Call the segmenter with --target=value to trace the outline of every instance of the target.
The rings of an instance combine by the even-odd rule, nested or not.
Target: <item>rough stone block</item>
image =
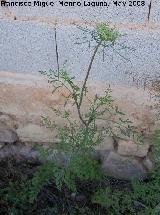
[[[146,144],[145,146],[145,144],[143,145],[133,143],[135,142],[123,140],[119,140],[118,145],[118,153],[121,155],[132,156],[143,157],[147,156],[148,151],[149,147],[150,146]]]
[[[3,146],[4,143],[8,143],[10,144],[15,143],[18,139],[17,135],[15,131],[9,128],[7,128],[9,127],[3,124],[0,124],[0,143],[2,143],[1,145]]]
[[[6,114],[1,113],[3,114],[1,114],[0,112],[0,124],[2,124],[8,127],[8,128],[15,129],[17,128],[17,124],[14,118],[15,117],[10,116]]]
[[[96,150],[103,151],[110,150],[114,150],[114,142],[113,138],[109,136],[105,136],[102,142],[96,146]]]
[[[109,152],[114,150],[114,141],[112,137],[106,136],[101,143],[96,146],[95,147],[96,152],[95,153],[95,158],[102,161],[106,159],[108,157],[109,153]]]
[[[102,169],[106,175],[107,175],[118,178],[123,179],[131,180],[135,178],[139,179],[143,179],[146,175],[146,171],[138,161],[134,159],[128,158],[123,157],[118,154],[114,152],[110,152],[110,153],[106,160],[104,160],[102,165]]]
[[[152,129],[153,134],[156,130],[160,130],[160,120],[157,120],[154,125]]]
[[[55,131],[51,131],[51,130],[44,127],[40,127],[40,126],[33,124],[28,124],[27,126],[21,127],[17,129],[17,133],[19,137],[20,141],[24,142],[41,143],[53,143],[56,136],[56,135]]]
[[[143,162],[144,166],[148,169],[147,170],[151,171],[154,167],[154,165],[152,161],[148,158],[146,158]]]

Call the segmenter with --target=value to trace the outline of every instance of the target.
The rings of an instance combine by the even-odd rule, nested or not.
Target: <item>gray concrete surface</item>
[[[0,71],[10,71],[24,73],[31,73],[38,74],[38,70],[48,70],[52,68],[55,69],[56,67],[55,45],[54,38],[54,30],[44,25],[37,24],[32,22],[8,21],[0,20],[0,48],[1,52],[0,59]],[[119,45],[116,45],[114,50],[110,48],[105,51],[105,57],[103,62],[103,54],[101,49],[93,66],[92,74],[91,75],[94,80],[104,80],[110,82],[126,82],[127,80],[125,73],[136,73],[141,74],[145,73],[149,74],[158,72],[160,67],[160,36],[159,32],[137,31],[125,30],[120,32],[124,35],[119,39],[118,43],[127,45],[129,47],[121,51]],[[72,25],[68,26],[59,26],[57,30],[57,37],[58,43],[60,64],[61,68],[65,62],[65,67],[69,73],[75,76],[79,79],[83,78],[91,55],[95,44],[91,42],[92,48],[89,48],[87,43],[77,45],[76,42],[83,42],[83,39],[76,39],[84,37],[83,31]]]
[[[158,0],[153,0],[152,5],[151,15],[150,18],[152,22],[154,22],[159,23],[160,21],[160,1]]]
[[[11,7],[9,8],[13,15],[18,16],[49,16],[58,17],[64,19],[68,19],[94,21],[107,21],[117,23],[142,23],[145,21],[148,14],[150,0],[144,0],[145,4],[145,5],[141,4],[142,1],[140,1],[140,6],[137,5],[137,0],[135,6],[133,5],[132,1],[127,0],[123,1],[118,5],[117,5],[113,3],[117,1],[116,0],[112,0],[102,1],[103,0],[92,1],[84,0],[78,2],[81,2],[81,6],[74,6],[70,7],[61,5],[59,0],[49,1],[47,2],[54,2],[54,6],[43,7],[39,6],[33,6],[33,5],[34,0],[31,0],[32,4],[32,6],[30,7]],[[94,7],[84,6],[84,2],[86,2],[85,5],[87,5],[89,1],[90,2],[107,2],[108,6],[100,7],[101,6]],[[122,2],[126,2],[125,7]],[[69,2],[74,2],[72,1],[68,1]],[[67,1],[63,1],[63,2],[67,2]]]
[[[54,36],[52,31],[43,26],[36,25],[36,24],[31,22],[27,23],[0,20],[0,49],[2,52],[0,58],[0,70],[3,71],[27,72],[36,72],[41,69],[46,69],[52,67],[55,58],[54,51],[55,46],[53,40]]]
[[[78,42],[82,42],[92,39],[76,26],[70,23],[76,21],[83,23],[86,21],[100,22],[101,21],[110,22],[118,26],[123,36],[119,38],[118,43],[114,50],[110,48],[104,51],[100,50],[96,58],[91,75],[92,79],[99,80],[104,80],[110,82],[127,82],[126,73],[134,73],[140,76],[143,74],[150,74],[159,72],[160,64],[160,35],[159,31],[156,27],[160,20],[160,2],[157,0],[145,0],[145,6],[130,6],[129,5],[132,1],[126,0],[126,7],[121,2],[120,6],[113,5],[113,0],[105,1],[110,5],[107,7],[86,7],[82,6],[68,7],[62,7],[58,0],[54,0],[54,7],[12,7],[4,8],[0,7],[0,71],[30,74],[39,74],[38,70],[47,70],[56,68],[56,60],[54,34],[54,30],[53,25],[49,27],[44,23],[40,23],[44,17],[49,17],[47,22],[50,24],[58,18],[62,19],[58,26],[57,35],[59,54],[59,59],[61,67],[64,65],[68,72],[79,79],[83,78],[95,45],[95,43],[91,43],[90,49],[88,43],[76,44]],[[126,45],[128,48],[124,49],[118,44]],[[151,1],[150,12],[148,7]],[[154,31],[150,30],[154,26]],[[81,1],[82,5],[84,1]]]

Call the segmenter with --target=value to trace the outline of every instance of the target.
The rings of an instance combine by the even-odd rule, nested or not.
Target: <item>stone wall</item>
[[[101,144],[96,147],[95,159],[100,160],[102,169],[105,174],[117,178],[130,180],[134,178],[144,179],[149,171],[153,169],[154,165],[149,156],[149,152],[151,145],[146,143],[137,145],[133,141],[129,141],[124,139],[119,139],[115,140],[111,137],[105,136]],[[44,145],[45,148],[50,144],[56,144],[58,140],[54,131],[45,128],[45,127],[34,124],[30,122],[26,125],[18,124],[18,122],[15,118],[8,114],[0,113],[0,160],[10,156],[15,156],[20,161],[22,157],[28,159],[38,159],[38,152],[36,149],[34,144]],[[61,156],[57,158],[64,162],[65,157]],[[52,159],[56,159],[53,153]]]
[[[54,120],[59,126],[63,126],[64,122],[53,113],[50,107],[58,108],[60,109],[64,107],[64,97],[65,91],[63,91],[59,94],[51,94],[52,90],[44,79],[33,75],[14,74],[5,72],[0,75],[0,134],[0,159],[12,155],[16,156],[20,160],[22,156],[30,159],[37,158],[37,152],[34,147],[34,143],[46,146],[49,144],[53,144],[57,143],[58,139],[56,130],[51,130],[44,127],[41,122],[41,116],[50,116],[50,119]],[[141,178],[145,178],[147,173],[154,167],[154,163],[150,159],[150,150],[152,146],[152,142],[149,140],[149,136],[153,133],[155,125],[160,125],[155,123],[154,113],[152,109],[153,101],[149,99],[148,92],[140,88],[123,86],[121,85],[112,85],[113,92],[112,94],[117,104],[122,111],[126,113],[126,117],[132,120],[139,130],[145,134],[144,144],[138,145],[131,139],[122,136],[116,140],[111,137],[106,136],[103,141],[96,149],[96,158],[100,159],[102,163],[102,170],[108,175],[124,179]],[[98,83],[89,82],[89,91],[91,96],[95,93],[102,93],[104,89],[102,82]],[[77,118],[77,112],[69,102],[66,108],[71,111],[73,117]],[[108,121],[99,121],[98,126],[102,126]],[[88,104],[85,102],[84,106]]]
[[[26,144],[55,142],[57,137],[55,131],[51,132],[41,126],[41,115],[48,115],[53,119],[57,121],[60,126],[63,126],[63,122],[57,118],[50,110],[50,106],[62,108],[64,104],[64,100],[63,95],[56,94],[52,95],[51,90],[44,79],[40,77],[38,71],[57,67],[56,63],[55,44],[55,25],[56,29],[60,64],[62,66],[67,59],[65,65],[70,74],[76,76],[77,80],[83,79],[85,73],[85,69],[92,53],[93,48],[89,48],[87,43],[79,45],[75,44],[77,41],[77,37],[83,37],[80,27],[91,29],[99,22],[106,22],[111,26],[116,28],[124,35],[117,41],[130,47],[117,53],[112,50],[107,50],[103,61],[103,55],[100,51],[96,59],[89,82],[89,87],[90,95],[103,92],[105,83],[110,83],[113,90],[113,97],[120,108],[134,123],[145,136],[146,138],[144,146],[138,146],[130,140],[119,139],[115,143],[112,138],[108,137],[97,150],[101,158],[104,171],[117,177],[130,179],[134,176],[139,177],[145,177],[146,173],[154,166],[149,157],[149,151],[152,144],[147,138],[159,123],[155,123],[155,113],[153,109],[154,102],[147,90],[129,85],[131,80],[126,74],[127,73],[140,77],[144,74],[155,74],[159,73],[160,51],[160,4],[158,0],[145,0],[145,6],[129,6],[131,1],[126,0],[126,6],[117,6],[111,1],[109,7],[63,7],[55,0],[55,4],[54,8],[50,7],[40,8],[42,7],[0,7],[0,50],[2,50],[0,56],[0,157],[7,156],[8,153],[12,154],[16,153],[32,157],[37,155],[30,145],[26,150]],[[77,115],[72,106],[68,106],[75,116]]]

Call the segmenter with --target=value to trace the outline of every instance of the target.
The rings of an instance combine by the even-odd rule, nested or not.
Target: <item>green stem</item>
[[[81,107],[83,99],[84,93],[84,92],[86,88],[87,81],[92,67],[93,63],[95,59],[96,53],[97,55],[98,50],[102,43],[102,41],[100,41],[97,45],[95,49],[91,58],[91,60],[88,67],[85,79],[84,80],[84,81],[81,92],[80,96],[80,100],[79,103],[77,103],[78,114],[80,119],[85,126],[88,127],[88,123],[83,119],[81,112]]]

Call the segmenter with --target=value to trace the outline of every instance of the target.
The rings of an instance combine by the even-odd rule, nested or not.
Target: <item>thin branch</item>
[[[89,125],[86,121],[86,120],[83,119],[81,112],[81,106],[83,99],[84,92],[86,88],[87,81],[92,67],[93,62],[95,58],[96,54],[97,53],[100,46],[102,42],[101,40],[97,45],[95,49],[91,58],[91,60],[88,67],[85,79],[84,80],[84,81],[81,92],[80,97],[80,99],[79,104],[76,97],[74,97],[75,102],[77,107],[78,114],[81,121],[86,127],[87,129]]]
[[[87,127],[87,122],[83,119],[79,106],[76,95],[75,94],[71,94],[73,95],[74,102],[75,100],[76,108],[77,106],[78,115],[82,123]]]
[[[88,67],[86,75],[82,88],[80,98],[79,104],[78,107],[79,105],[79,109],[82,103],[83,98],[83,94],[85,90],[87,81],[92,67],[93,62],[95,58],[96,54],[97,53],[100,46],[102,42],[101,40],[97,45],[92,56],[90,63]]]
[[[59,72],[60,68],[59,63],[59,54],[58,50],[57,37],[57,30],[56,25],[55,23],[54,33],[55,31],[54,37],[55,35],[55,44],[56,48],[55,46],[56,50],[56,58],[57,64],[58,76],[58,80],[59,78]]]

